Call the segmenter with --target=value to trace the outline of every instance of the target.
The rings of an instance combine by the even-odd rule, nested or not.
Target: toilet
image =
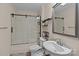
[[[40,45],[34,45],[30,46],[31,57],[32,56],[43,56],[43,52],[44,52],[42,48],[43,48],[43,42],[45,41],[41,36],[39,40],[40,40]]]
[[[34,45],[30,46],[31,57],[32,56],[43,56],[43,52],[42,47],[41,47],[38,45]]]

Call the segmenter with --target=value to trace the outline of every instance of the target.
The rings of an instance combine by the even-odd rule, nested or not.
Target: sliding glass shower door
[[[12,36],[12,44],[26,44],[36,42],[38,37],[39,37],[39,33],[38,35],[40,27],[39,26],[37,23],[39,21],[36,17],[26,16],[28,17],[24,16],[15,16],[13,17],[12,18],[12,25],[13,29]]]

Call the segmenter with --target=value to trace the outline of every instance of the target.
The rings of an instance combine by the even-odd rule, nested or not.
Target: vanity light
[[[39,15],[37,18],[38,19],[40,19]]]
[[[63,6],[67,4],[65,3],[61,3],[62,6],[63,4]]]

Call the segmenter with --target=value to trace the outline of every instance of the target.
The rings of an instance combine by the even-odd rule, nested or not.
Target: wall
[[[37,42],[34,43],[26,44],[14,45],[12,45],[11,52],[11,54],[20,53],[24,53],[29,51],[29,47],[32,45],[37,44]],[[14,13],[19,14],[24,14],[33,15],[37,16],[38,14],[34,12],[30,11],[28,11],[16,10],[16,12]],[[38,27],[38,31],[41,31],[39,29],[39,25]],[[15,26],[15,25],[14,24],[14,26]]]
[[[3,55],[1,56],[6,56],[10,55],[11,43],[11,15],[10,14],[14,12],[14,9],[11,4],[3,3],[1,3],[0,6],[0,27],[7,27],[7,29],[0,29],[0,56]]]
[[[42,21],[48,18],[51,18],[52,16],[52,7],[51,9],[52,5],[53,4],[47,3],[49,4],[42,5],[41,8],[41,19]]]
[[[51,8],[53,4],[47,3],[49,4],[42,5],[41,8],[41,15],[40,13],[41,17],[41,25],[42,23],[41,30],[41,36],[43,31],[48,31],[48,28],[45,26],[43,26],[44,22],[43,24],[42,21],[48,18],[52,18],[52,8]],[[46,21],[45,23],[47,23]]]

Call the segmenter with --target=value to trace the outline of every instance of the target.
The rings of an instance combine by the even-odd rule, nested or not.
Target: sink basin
[[[67,55],[71,53],[72,51],[72,49],[70,49],[64,46],[62,46],[58,44],[54,41],[47,41],[43,43],[43,47],[47,50],[54,54],[59,55]]]

